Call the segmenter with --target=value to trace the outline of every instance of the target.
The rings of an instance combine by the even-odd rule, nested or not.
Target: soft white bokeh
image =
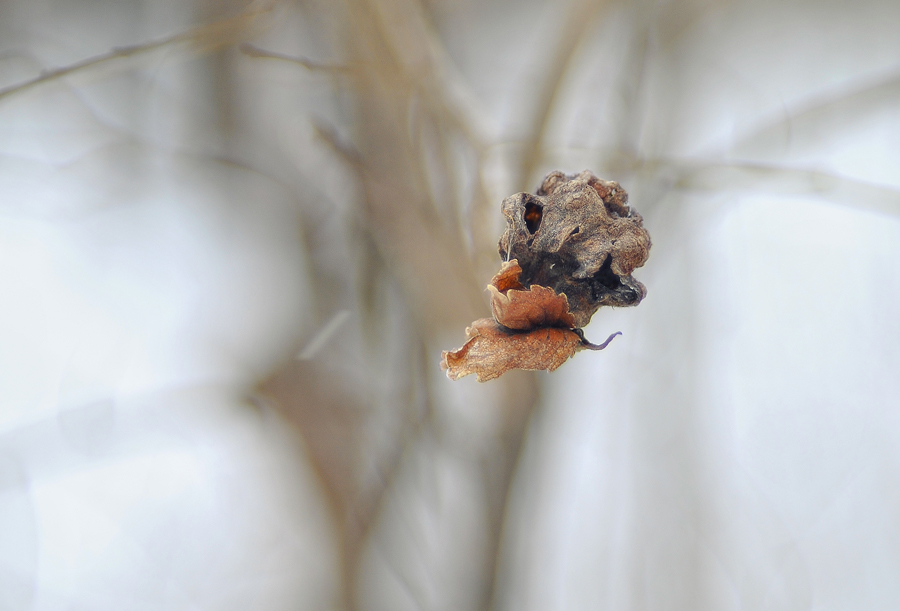
[[[583,352],[555,373],[539,375],[542,401],[527,432],[504,519],[499,565],[490,560],[491,461],[503,420],[501,387],[441,378],[436,349],[424,350],[414,431],[389,399],[408,345],[398,340],[376,355],[332,351],[351,334],[389,335],[410,318],[397,278],[372,280],[390,306],[385,329],[366,329],[356,302],[323,300],[310,271],[314,263],[335,284],[368,264],[357,204],[362,195],[351,164],[325,142],[318,126],[335,124],[339,142],[352,143],[354,109],[342,81],[292,64],[251,60],[233,50],[167,49],[0,100],[0,609],[333,609],[353,591],[359,609],[477,609],[496,569],[494,607],[511,610],[883,609],[900,603],[900,502],[897,461],[900,272],[898,71],[900,67],[900,5],[877,0],[860,4],[747,2],[611,3],[600,10],[562,77],[544,133],[539,171],[591,169],[623,183],[654,238],[651,259],[636,275],[649,289],[639,309],[600,311],[585,333],[595,341],[623,331],[603,353]],[[510,193],[520,146],[568,7],[591,3],[435,1],[413,7],[391,0],[392,11],[426,11],[451,61],[454,92],[476,113],[488,191],[498,199]],[[253,387],[295,356],[347,361],[340,390],[365,405],[366,451],[398,456],[357,565],[343,566],[336,512],[296,423],[255,396]],[[209,5],[172,2],[20,2],[0,5],[3,86],[120,46],[171,35],[194,24]],[[280,52],[333,62],[329,3],[304,2],[261,18],[255,43]],[[372,481],[385,476],[374,458],[363,466]],[[458,335],[431,339],[447,349],[463,336]],[[469,193],[473,177],[460,172],[460,192]],[[300,221],[316,201],[313,227]]]

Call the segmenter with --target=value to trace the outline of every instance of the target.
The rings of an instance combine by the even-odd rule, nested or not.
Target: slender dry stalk
[[[268,1],[252,2],[247,9],[236,15],[219,19],[158,40],[114,48],[109,51],[60,67],[46,69],[31,79],[0,88],[0,101],[15,95],[23,93],[63,78],[89,72],[126,59],[144,56],[153,52],[163,50],[170,51],[179,47],[184,47],[186,52],[192,54],[201,54],[210,53],[255,35],[266,26],[260,26],[259,20],[267,15],[273,8],[273,3]],[[122,71],[133,66],[121,66]]]
[[[536,174],[538,168],[544,157],[545,140],[548,135],[547,130],[563,85],[580,47],[606,8],[607,1],[585,0],[571,0],[565,8],[565,18],[559,32],[551,39],[553,43],[549,54],[550,59],[542,77],[537,79],[538,87],[535,96],[534,110],[521,146],[521,161],[518,165],[514,183],[521,191],[531,191],[539,178]]]

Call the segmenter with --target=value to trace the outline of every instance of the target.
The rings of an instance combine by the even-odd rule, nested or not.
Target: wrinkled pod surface
[[[586,170],[574,176],[556,170],[546,176],[536,193],[519,193],[506,198],[501,205],[508,226],[499,241],[499,254],[504,260],[517,259],[523,271],[519,280],[525,287],[540,285],[566,295],[577,327],[584,327],[601,306],[636,306],[646,295],[645,286],[632,277],[632,272],[646,262],[651,245],[649,234],[644,228],[642,217],[629,206],[627,194],[617,182],[603,180]]]

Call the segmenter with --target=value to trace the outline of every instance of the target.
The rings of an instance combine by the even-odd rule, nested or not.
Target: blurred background
[[[900,607],[900,40],[900,4],[892,1],[603,0],[1,0],[0,5],[0,610],[574,610],[884,609]],[[512,372],[491,383],[450,382],[439,369],[440,350],[461,346],[466,325],[490,312],[483,288],[499,266],[500,201],[556,169],[592,172],[623,184],[654,240],[650,261],[635,274],[649,289],[639,308],[599,311],[585,332],[594,341],[623,332],[603,353],[581,353],[555,373]]]

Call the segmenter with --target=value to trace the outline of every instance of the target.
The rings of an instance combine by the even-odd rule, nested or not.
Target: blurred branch
[[[326,144],[349,166],[358,171],[363,167],[363,160],[361,154],[350,144],[342,141],[337,131],[334,127],[323,122],[314,119],[312,123],[316,136]]]
[[[271,59],[283,61],[299,65],[311,71],[342,72],[348,72],[353,69],[349,66],[334,64],[328,64],[317,62],[301,57],[296,57],[275,52],[266,51],[255,46],[249,43],[243,43],[239,48],[242,53],[250,57],[265,59]]]
[[[349,59],[348,84],[353,87],[356,114],[351,133],[316,122],[316,132],[356,175],[362,191],[358,217],[354,218],[366,241],[375,245],[375,255],[359,261],[356,272],[361,286],[373,281],[374,273],[383,273],[385,286],[395,282],[404,290],[392,293],[409,313],[403,330],[418,347],[420,371],[414,373],[414,387],[421,388],[393,408],[404,415],[405,425],[392,453],[377,463],[383,470],[381,486],[370,489],[358,481],[341,509],[343,546],[342,567],[346,607],[356,608],[357,573],[364,542],[369,538],[373,520],[382,510],[401,461],[417,459],[408,449],[421,439],[423,427],[431,422],[430,416],[415,418],[414,405],[432,405],[437,366],[427,355],[439,331],[463,327],[486,308],[477,271],[469,259],[462,236],[466,226],[466,208],[456,172],[457,152],[472,152],[480,165],[485,147],[477,109],[467,102],[466,88],[454,72],[438,36],[425,20],[417,0],[360,0],[348,2],[340,18]],[[485,564],[487,588],[484,606],[493,598],[494,580],[509,487],[525,427],[537,396],[534,374],[524,373],[499,383],[496,409],[501,413],[500,431],[484,430],[486,455],[466,457],[485,467],[483,481],[489,500],[490,531],[487,555],[471,561]],[[372,329],[388,326],[388,312],[370,312]],[[478,165],[476,197],[487,200]],[[360,300],[364,309],[375,309],[363,295]],[[493,239],[485,237],[485,250],[493,248]],[[378,344],[378,354],[383,354],[384,344]],[[369,269],[375,259],[379,269]]]
[[[900,215],[900,190],[869,183],[829,172],[756,163],[708,163],[695,165],[676,162],[672,164],[662,164],[659,169],[679,167],[681,175],[674,185],[685,189],[718,191],[737,190],[747,193],[763,190],[774,191],[780,194],[803,195],[814,195],[851,208],[879,212],[896,216]]]
[[[759,193],[766,192],[784,195],[807,195],[819,197],[847,207],[900,216],[900,189],[891,186],[881,185],[828,171],[763,162],[736,160],[668,157],[637,157],[620,149],[580,149],[586,157],[591,150],[602,162],[597,165],[611,164],[625,172],[633,172],[646,185],[659,184],[665,189],[673,188],[692,191]],[[642,204],[642,211],[649,211],[655,203],[652,198]],[[559,148],[547,151],[552,157],[559,156]],[[571,153],[575,149],[567,147],[565,151]]]
[[[567,9],[565,21],[555,40],[555,44],[550,54],[551,58],[534,96],[536,103],[529,127],[522,143],[523,156],[514,182],[515,188],[528,191],[534,187],[529,183],[535,179],[534,174],[543,156],[543,148],[549,121],[567,75],[577,51],[602,9],[606,8],[606,0],[571,0]]]
[[[647,181],[667,184],[678,189],[700,191],[721,192],[738,191],[744,193],[768,192],[783,195],[812,195],[854,209],[871,211],[896,216],[900,215],[900,189],[879,185],[826,171],[799,167],[794,168],[759,162],[666,158],[662,157],[638,159],[625,157],[613,151],[608,155],[624,167],[643,175]]]
[[[147,54],[153,51],[184,43],[193,44],[207,51],[216,49],[230,44],[243,35],[256,18],[272,10],[273,4],[265,4],[251,8],[237,16],[193,28],[187,31],[154,41],[140,44],[114,48],[107,52],[87,58],[63,67],[44,70],[37,76],[26,81],[8,86],[0,89],[0,101],[63,77],[88,71],[94,68],[120,60]]]
[[[776,144],[789,144],[793,141],[805,138],[813,139],[832,138],[852,128],[878,111],[896,112],[900,91],[900,70],[893,71],[874,82],[863,85],[854,84],[841,91],[820,97],[793,113],[788,112],[782,118],[768,122],[736,141],[729,149],[735,154],[745,151],[752,151]]]

